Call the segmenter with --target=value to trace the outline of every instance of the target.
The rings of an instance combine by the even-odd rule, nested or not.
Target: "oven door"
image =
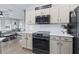
[[[49,51],[49,39],[47,38],[33,38],[33,48],[40,49],[40,50]]]

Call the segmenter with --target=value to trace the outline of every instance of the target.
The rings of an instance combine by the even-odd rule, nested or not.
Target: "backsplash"
[[[26,25],[26,30],[33,31],[58,31],[56,32],[61,31],[67,30],[65,29],[61,26],[63,24],[46,24],[44,25]]]

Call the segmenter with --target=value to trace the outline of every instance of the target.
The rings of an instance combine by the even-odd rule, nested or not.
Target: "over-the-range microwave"
[[[36,16],[35,19],[35,23],[38,24],[50,24],[50,15],[43,15],[41,16]]]

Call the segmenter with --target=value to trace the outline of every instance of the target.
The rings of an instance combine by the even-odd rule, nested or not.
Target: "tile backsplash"
[[[33,31],[58,31],[67,30],[65,29],[60,25],[62,24],[47,24],[43,25],[26,25],[26,30]]]

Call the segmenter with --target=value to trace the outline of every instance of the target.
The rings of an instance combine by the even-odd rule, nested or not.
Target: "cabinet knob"
[[[64,39],[67,41],[69,39]]]
[[[61,47],[63,44],[64,43],[61,43]]]
[[[56,44],[59,45],[59,43]]]

